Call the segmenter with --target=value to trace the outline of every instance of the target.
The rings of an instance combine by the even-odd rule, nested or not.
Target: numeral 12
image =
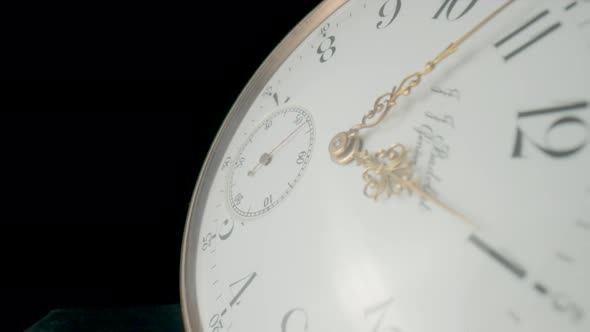
[[[517,127],[516,139],[512,155],[513,159],[522,157],[523,145],[525,138],[535,147],[547,155],[554,158],[562,158],[571,156],[582,150],[588,144],[588,133],[590,129],[585,121],[578,117],[570,115],[564,115],[553,122],[545,131],[545,136],[548,137],[551,132],[558,127],[569,125],[575,125],[583,127],[587,133],[585,138],[579,140],[579,143],[569,148],[561,149],[556,149],[549,146],[549,141],[542,145],[528,138],[520,127]],[[588,102],[578,102],[578,103],[536,110],[518,112],[518,120],[534,117],[556,114],[563,114],[563,112],[569,112],[577,110],[587,110],[588,106]]]

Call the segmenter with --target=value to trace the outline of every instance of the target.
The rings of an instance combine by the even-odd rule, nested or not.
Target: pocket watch
[[[210,332],[243,331],[439,332],[590,331],[590,54],[590,0],[422,0],[324,0],[296,26],[264,61],[237,99],[217,135],[201,171],[188,212],[182,248],[181,291],[184,324],[188,331]]]

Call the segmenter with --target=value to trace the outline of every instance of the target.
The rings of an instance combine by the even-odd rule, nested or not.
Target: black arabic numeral
[[[217,236],[211,233],[208,233],[207,235],[203,237],[203,239],[202,250],[205,251],[209,249],[211,247],[213,239]]]
[[[320,33],[325,37],[327,33],[328,32],[330,27],[330,23],[326,23],[320,30]]]
[[[243,158],[242,156],[239,160],[235,161],[235,168],[236,168],[240,169],[239,168],[243,167],[245,160],[244,156]]]
[[[234,221],[231,219],[225,219],[222,223],[220,228],[219,235],[220,239],[224,241],[228,239],[232,233],[234,228]]]
[[[262,96],[267,97],[269,97],[273,95],[273,87],[271,86],[267,86],[269,87],[266,87],[262,93]]]
[[[241,204],[242,198],[243,200],[243,195],[240,193],[238,193],[234,198],[234,203],[237,205]]]
[[[294,122],[296,125],[300,125],[302,122],[304,118],[303,115],[299,114],[297,114],[295,119]]]
[[[384,29],[390,25],[397,17],[401,9],[402,4],[401,0],[395,0],[396,4],[395,5],[395,9],[392,11],[388,10],[389,6],[387,5],[393,0],[388,0],[379,8],[379,17],[385,19],[380,21],[376,24],[377,29]],[[386,18],[390,18],[389,19],[386,24]]]
[[[272,120],[273,119],[269,119],[265,121],[264,126],[265,130],[267,130],[271,128],[273,123]]]
[[[320,54],[320,63],[324,63],[331,59],[335,53],[336,49],[333,45],[335,41],[335,36],[330,36],[325,39],[320,45],[317,50],[317,53]],[[326,45],[326,41],[328,41],[328,45]]]
[[[547,155],[554,158],[563,158],[572,156],[582,150],[588,144],[588,133],[590,129],[587,123],[583,120],[577,117],[568,115],[557,119],[545,130],[545,145],[540,144],[527,137],[521,128],[517,127],[515,144],[513,149],[512,158],[522,158],[523,144],[525,138],[535,147]],[[586,137],[579,139],[577,144],[568,148],[558,149],[550,147],[549,138],[552,131],[559,127],[569,126],[581,126],[587,132]],[[584,102],[575,104],[539,110],[527,111],[518,113],[518,119],[535,116],[540,116],[560,112],[570,111],[583,108],[587,108],[587,103]]]
[[[229,156],[227,157],[226,157],[222,164],[221,170],[223,171],[224,170],[228,167],[231,163],[232,158]]]
[[[209,322],[209,326],[210,326],[212,330],[210,331],[215,332],[219,332],[223,327],[223,325],[220,317],[219,314],[216,314],[212,316]]]
[[[301,151],[298,155],[296,162],[299,165],[304,164],[308,156],[307,152],[305,151]]]
[[[572,321],[572,322],[577,323],[581,321],[584,317],[584,313],[580,306],[576,303],[564,295],[558,294],[552,295],[552,300],[553,308],[558,312],[565,315],[568,315]]]
[[[460,14],[453,18],[452,15],[454,11],[455,7],[460,0],[445,0],[443,4],[433,17],[433,19],[438,19],[440,15],[444,12],[446,7],[446,16],[447,20],[451,21],[455,21],[459,19],[469,12],[476,4],[478,0],[469,0],[469,3],[465,9]]]
[[[281,323],[281,332],[291,332],[291,330],[287,328],[292,325],[288,323],[296,316],[301,316],[295,314],[300,313],[303,315],[304,319],[304,323],[301,324],[303,328],[301,328],[296,331],[308,331],[308,318],[307,314],[304,309],[299,308],[295,308],[287,312],[283,317]]]
[[[249,275],[231,284],[230,285],[230,290],[234,296],[230,302],[230,306],[233,307],[240,304],[239,299],[257,275],[257,274],[258,273],[254,272]],[[232,289],[233,286],[238,284],[242,284],[243,282],[243,284],[235,294],[235,296]]]
[[[269,206],[273,203],[272,194],[270,195],[266,197],[265,196],[264,202],[264,206],[265,208]]]
[[[282,104],[286,104],[290,99],[290,97],[287,97],[283,100],[285,101],[281,101],[279,96],[278,93],[275,92],[272,96],[276,104],[276,106],[280,106]]]

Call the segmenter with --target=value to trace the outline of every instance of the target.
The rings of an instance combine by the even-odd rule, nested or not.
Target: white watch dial
[[[423,191],[464,215],[467,223],[429,199],[403,190],[397,196],[368,199],[363,192],[397,180],[383,177],[384,168],[363,169],[354,161],[344,167],[331,161],[328,148],[333,136],[359,123],[380,97],[433,58],[506,2],[499,0],[412,0],[326,1],[300,25],[263,66],[237,102],[210,155],[191,206],[183,253],[183,306],[188,329],[207,332],[245,331],[438,332],[470,331],[475,332],[590,332],[590,24],[590,0],[514,1],[422,79],[408,97],[403,95],[379,125],[362,132],[364,149],[374,153],[398,143],[405,145],[414,171],[411,178]]]

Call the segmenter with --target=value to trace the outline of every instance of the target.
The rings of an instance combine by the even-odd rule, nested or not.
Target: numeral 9
[[[386,13],[387,8],[388,4],[391,0],[387,0],[380,8],[379,13],[379,17],[383,18],[387,18],[390,17],[389,21],[385,24],[385,20],[380,21],[376,24],[377,29],[383,29],[389,26],[397,17],[401,9],[401,4],[402,6],[401,0],[395,0],[396,2],[395,9],[390,14]]]

